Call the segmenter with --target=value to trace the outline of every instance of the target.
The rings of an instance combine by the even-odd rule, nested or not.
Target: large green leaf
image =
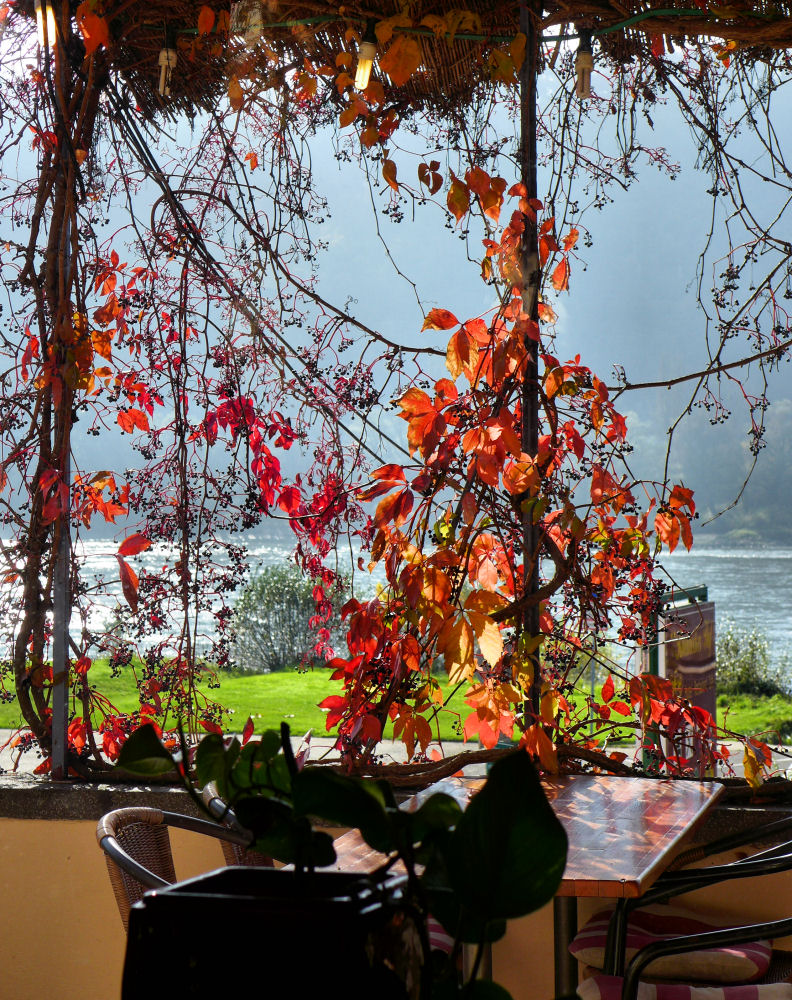
[[[169,751],[163,746],[152,725],[145,724],[132,733],[122,746],[118,758],[118,766],[132,774],[144,777],[158,776],[174,770],[176,765]]]
[[[309,822],[301,817],[295,817],[290,805],[275,798],[262,796],[258,797],[246,797],[239,800],[236,806],[236,814],[242,825],[253,832],[255,840],[254,847],[259,851],[287,864],[311,867],[322,867],[332,864],[336,858],[332,837],[325,833],[312,830]]]
[[[482,920],[500,920],[523,916],[543,906],[553,898],[559,886],[566,863],[567,838],[546,797],[533,764],[525,752],[519,751],[495,763],[484,787],[473,799],[453,832],[447,861],[449,882],[457,894],[462,908]]]
[[[224,798],[226,793],[226,780],[240,752],[240,743],[238,739],[234,738],[227,748],[223,737],[218,734],[209,734],[202,739],[198,746],[195,757],[195,775],[198,786],[202,787],[212,781],[217,784],[219,794]]]
[[[307,767],[295,776],[293,782],[293,799],[296,812],[301,815],[317,817],[338,824],[359,829],[363,837],[373,849],[388,853],[394,848],[393,839],[381,789],[377,783],[346,777],[319,767]]]

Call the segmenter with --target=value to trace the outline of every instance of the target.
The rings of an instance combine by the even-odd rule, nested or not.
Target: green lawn
[[[330,681],[326,670],[302,672],[290,671],[261,675],[221,674],[219,689],[205,690],[208,695],[226,707],[230,712],[226,725],[228,731],[241,731],[248,717],[252,717],[257,732],[278,727],[282,721],[288,722],[293,732],[298,735],[312,728],[317,735],[325,733],[326,713],[316,706],[328,695],[341,693],[340,684]],[[792,739],[792,702],[781,697],[761,698],[734,696],[730,698],[731,710],[726,714],[727,699],[722,695],[718,700],[718,720],[734,731],[750,735],[765,734],[769,740]],[[89,677],[99,690],[121,711],[133,711],[137,705],[137,692],[130,668],[123,670],[118,678],[111,677],[108,664],[98,661],[92,666]],[[432,729],[438,725],[442,740],[461,740],[458,718],[452,711],[442,711]],[[0,705],[0,728],[14,728],[21,722],[16,703]],[[469,711],[458,694],[451,702],[451,707],[464,715]],[[450,687],[444,686],[444,695],[450,694]]]
[[[229,710],[226,726],[228,731],[241,731],[248,717],[252,717],[256,732],[278,727],[283,720],[289,724],[294,734],[301,734],[312,728],[317,735],[326,733],[326,713],[316,706],[329,695],[342,693],[340,683],[330,681],[328,671],[319,669],[303,673],[288,671],[266,674],[220,674],[220,687],[211,689],[202,684],[203,692]],[[119,677],[112,677],[107,662],[95,661],[90,670],[88,679],[120,712],[132,712],[138,707],[137,690],[131,669],[123,669]],[[448,711],[439,716],[439,733],[443,740],[462,739],[455,727],[459,719]],[[22,723],[16,703],[0,704],[0,728],[14,728]],[[458,712],[466,708],[457,696]],[[386,738],[392,733],[386,730]]]

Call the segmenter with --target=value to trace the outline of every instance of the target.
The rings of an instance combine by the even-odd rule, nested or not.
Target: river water
[[[742,627],[749,628],[757,627],[768,638],[774,659],[792,645],[792,548],[735,549],[695,546],[690,553],[675,553],[664,558],[664,567],[681,587],[707,585],[709,599],[716,604],[716,628],[727,619]]]
[[[774,658],[786,649],[792,650],[792,548],[734,549],[724,547],[697,545],[690,553],[678,551],[664,558],[664,565],[675,584],[683,588],[702,585],[708,586],[709,597],[716,605],[716,627],[727,619],[742,627],[760,629],[770,642]],[[80,543],[89,578],[104,577],[110,584],[90,620],[91,629],[100,630],[112,620],[114,607],[121,598],[115,554],[117,546],[111,541],[92,540]],[[258,540],[250,544],[251,563],[254,568],[287,563],[292,550],[281,540]],[[160,569],[168,560],[162,550],[156,547],[128,560],[139,573],[141,568]],[[356,573],[357,593],[373,588],[374,581],[365,574]],[[211,632],[211,616],[204,616],[205,629]],[[73,626],[76,636],[80,624],[75,620]]]

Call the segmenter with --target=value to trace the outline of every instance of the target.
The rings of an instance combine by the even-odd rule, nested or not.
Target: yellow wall
[[[0,996],[5,1000],[119,1000],[125,937],[100,849],[95,842],[95,822],[70,820],[50,821],[0,819]],[[494,947],[494,978],[503,984],[516,1000],[549,1000],[553,995],[552,945],[552,905],[533,915],[511,923],[508,936]],[[736,923],[789,916],[792,907],[780,912],[785,900],[792,900],[792,873],[766,880],[751,880],[694,894],[696,906],[729,912]],[[218,843],[181,831],[172,831],[178,877],[185,878],[219,867],[223,860]],[[580,923],[600,904],[596,900],[580,901]]]
[[[0,997],[6,1000],[118,1000],[125,945],[125,935],[100,848],[95,839],[96,822],[71,820],[47,821],[0,819]],[[171,832],[177,875],[183,879],[222,866],[223,860],[219,842],[180,831]]]

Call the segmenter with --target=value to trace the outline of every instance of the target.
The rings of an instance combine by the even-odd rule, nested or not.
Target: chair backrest
[[[104,853],[110,879],[123,924],[127,930],[130,907],[140,899],[148,889],[161,888],[176,881],[176,877],[168,828],[175,827],[210,836],[220,842],[227,864],[243,864],[250,835],[243,831],[227,828],[216,823],[148,807],[116,809],[101,818],[97,827],[97,840]],[[232,847],[239,848],[239,854],[225,850]]]
[[[229,829],[249,836],[253,836],[239,822],[234,812],[219,796],[214,782],[209,782],[202,791],[202,798],[205,806],[216,821]],[[222,850],[228,866],[238,865],[258,867],[273,867],[274,863],[272,858],[248,847],[226,840],[222,845]]]

